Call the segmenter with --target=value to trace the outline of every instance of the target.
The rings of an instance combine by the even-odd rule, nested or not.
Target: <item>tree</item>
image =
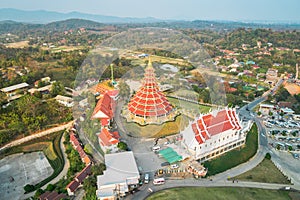
[[[93,152],[92,146],[88,143],[86,145],[85,143],[84,150],[87,154],[92,154]]]
[[[117,146],[120,150],[124,150],[125,152],[127,149],[127,144],[124,142],[119,142]]]
[[[37,198],[42,194],[44,193],[44,190],[40,188],[39,188],[35,193],[34,197]]]
[[[92,170],[92,174],[95,175],[102,175],[104,170],[106,169],[106,167],[104,163],[99,163],[101,164],[97,164],[91,167],[93,168],[90,170]]]
[[[53,191],[55,189],[55,185],[51,184],[48,184],[46,188],[46,191]]]
[[[2,92],[0,92],[0,106],[1,106],[7,102],[7,98],[5,94]]]
[[[266,159],[270,160],[271,158],[271,154],[269,153],[268,152],[265,156]]]
[[[58,82],[54,82],[52,85],[51,92],[52,97],[54,97],[58,95],[64,95],[66,92],[63,84],[59,81],[56,81]]]
[[[35,190],[35,187],[33,185],[29,184],[28,184],[24,186],[25,193],[27,193],[31,192]]]

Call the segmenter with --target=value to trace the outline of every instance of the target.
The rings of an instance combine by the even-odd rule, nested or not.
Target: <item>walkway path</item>
[[[67,129],[71,127],[74,121],[71,121],[66,124],[59,125],[59,126],[42,131],[38,133],[33,134],[17,140],[15,140],[7,144],[0,148],[0,152],[5,149],[11,147],[16,146],[34,139],[37,138],[42,137],[55,132],[61,131],[65,129]]]

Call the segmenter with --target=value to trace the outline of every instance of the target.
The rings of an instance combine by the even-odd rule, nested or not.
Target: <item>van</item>
[[[153,184],[156,185],[160,185],[165,183],[165,179],[163,178],[157,178],[153,180]]]
[[[145,174],[144,181],[144,183],[147,183],[145,184],[149,183],[149,174]]]

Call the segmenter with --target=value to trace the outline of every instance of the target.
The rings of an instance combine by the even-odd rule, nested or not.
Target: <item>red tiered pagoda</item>
[[[173,120],[176,115],[174,114],[174,110],[172,106],[169,102],[165,95],[160,91],[155,76],[155,71],[152,65],[151,61],[149,56],[149,62],[147,67],[145,70],[144,78],[142,82],[142,85],[136,93],[131,99],[128,105],[129,116],[127,118],[129,117],[129,121],[133,121],[143,125],[150,124],[159,124],[163,123],[167,121]]]

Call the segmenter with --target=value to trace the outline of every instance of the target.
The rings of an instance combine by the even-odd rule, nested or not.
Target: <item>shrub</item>
[[[269,153],[268,152],[265,156],[266,159],[270,160],[271,158],[271,154]]]
[[[28,184],[24,186],[25,193],[27,193],[31,192],[35,190],[35,187],[33,185],[29,184]]]

